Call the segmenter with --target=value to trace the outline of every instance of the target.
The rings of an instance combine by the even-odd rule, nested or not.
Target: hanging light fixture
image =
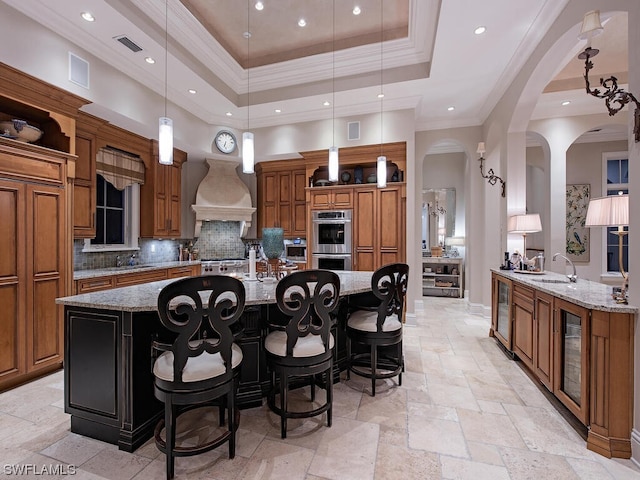
[[[168,0],[165,0],[165,81],[164,104],[164,116],[159,117],[159,131],[158,135],[159,149],[159,163],[165,165],[173,165],[173,123],[171,119],[167,117],[167,101],[168,49]]]
[[[247,1],[247,31],[245,34],[247,41],[247,131],[243,132],[242,154],[243,173],[254,174],[254,165],[255,161],[254,154],[254,136],[252,132],[248,131],[250,128],[250,49],[250,36],[251,38],[249,16],[250,18],[250,0]]]
[[[386,187],[387,179],[387,158],[383,154],[383,100],[384,96],[383,87],[383,3],[381,0],[380,5],[380,91],[379,95],[380,99],[380,118],[381,132],[380,154],[377,159],[377,170],[376,174],[377,180],[377,187],[382,188]]]
[[[333,0],[332,19],[333,24],[332,39],[332,145],[329,149],[328,166],[328,182],[338,182],[339,164],[339,158],[338,147],[335,146],[335,0]]]

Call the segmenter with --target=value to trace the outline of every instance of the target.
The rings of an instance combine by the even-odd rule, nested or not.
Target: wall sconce
[[[493,169],[489,169],[486,175],[484,172],[484,154],[486,151],[484,142],[479,142],[478,144],[477,153],[481,155],[479,159],[480,163],[480,168],[481,174],[483,178],[487,179],[489,184],[494,185],[499,181],[501,184],[502,189],[501,192],[501,196],[505,198],[505,189],[506,185],[504,180],[502,180],[500,176],[495,175]]]
[[[614,75],[606,79],[600,78],[600,85],[604,90],[596,89],[591,90],[588,76],[589,72],[593,67],[593,63],[589,60],[598,54],[599,50],[591,47],[591,39],[595,36],[599,35],[603,30],[600,20],[600,14],[599,10],[594,10],[586,13],[583,20],[581,31],[578,38],[588,41],[587,46],[583,52],[579,54],[578,59],[585,60],[585,73],[584,77],[586,85],[586,92],[594,97],[604,99],[610,117],[614,115],[618,112],[628,103],[632,102],[636,104],[634,130],[635,142],[640,142],[640,104],[633,94],[618,87],[617,79]]]
[[[590,200],[585,221],[585,226],[591,227],[600,226],[611,227],[618,226],[617,230],[609,233],[618,235],[619,239],[618,246],[618,257],[619,267],[622,278],[622,288],[618,291],[614,289],[613,298],[617,303],[627,303],[627,288],[628,276],[625,272],[623,262],[623,237],[629,233],[623,227],[629,224],[629,195],[611,195],[606,197],[594,198]]]
[[[427,203],[428,213],[433,216],[445,215],[447,213],[445,208],[439,205],[437,201],[436,200],[435,205],[435,206],[430,202]]]

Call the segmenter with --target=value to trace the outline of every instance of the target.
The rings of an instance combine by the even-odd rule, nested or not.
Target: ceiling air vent
[[[143,50],[142,49],[142,48],[135,43],[125,35],[123,35],[118,37],[114,37],[116,40],[131,50],[132,52],[136,53]]]

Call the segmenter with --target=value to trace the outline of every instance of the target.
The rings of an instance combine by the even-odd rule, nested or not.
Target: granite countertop
[[[195,261],[176,261],[146,264],[130,266],[113,267],[98,269],[91,269],[74,271],[73,280],[79,280],[119,274],[136,273],[176,267],[197,265],[201,264],[201,261],[197,260]]]
[[[57,298],[56,303],[62,305],[106,310],[136,312],[157,310],[157,297],[162,287],[178,279],[169,279],[154,282],[65,297]],[[276,303],[275,297],[276,281],[248,281],[244,282],[246,293],[246,305],[256,305],[272,303]],[[371,291],[371,277],[373,272],[347,271],[339,271],[341,296]]]
[[[635,306],[616,303],[612,297],[612,286],[579,278],[576,283],[569,282],[567,276],[552,272],[545,272],[541,274],[530,274],[509,270],[492,269],[490,270],[512,280],[550,294],[554,296],[584,307],[590,309],[603,311],[636,314],[640,310]]]

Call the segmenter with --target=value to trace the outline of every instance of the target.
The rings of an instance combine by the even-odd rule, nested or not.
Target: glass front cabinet
[[[513,349],[512,342],[512,312],[511,308],[512,300],[512,282],[509,280],[492,272],[492,323],[490,332],[490,336],[494,337],[511,353]]]

